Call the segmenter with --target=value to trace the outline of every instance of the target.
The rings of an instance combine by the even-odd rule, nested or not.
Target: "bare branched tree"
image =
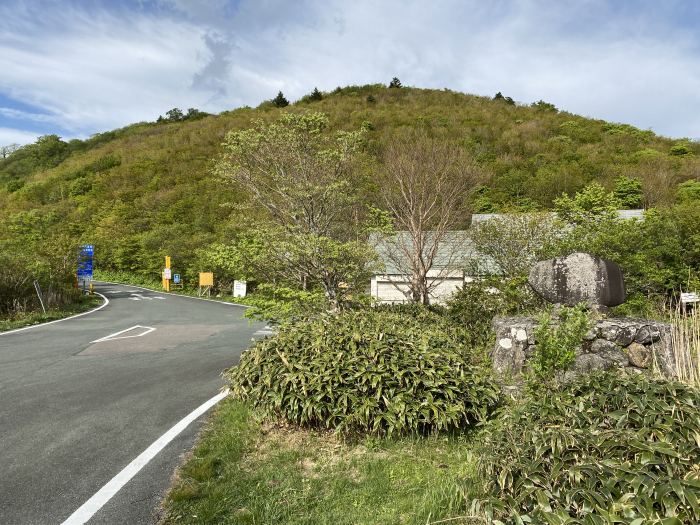
[[[0,146],[0,158],[4,159],[8,157],[20,148],[19,144],[14,143],[9,145],[4,146]]]
[[[481,177],[478,170],[463,151],[447,142],[421,134],[413,133],[397,137],[390,142],[384,154],[385,175],[382,186],[384,204],[392,216],[398,234],[386,240],[386,255],[402,273],[411,276],[408,285],[411,301],[429,304],[431,292],[453,268],[453,264],[465,248],[466,236],[452,233],[454,229],[465,224],[467,195]]]

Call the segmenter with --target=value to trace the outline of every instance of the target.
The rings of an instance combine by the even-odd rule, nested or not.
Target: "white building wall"
[[[371,295],[379,304],[393,304],[409,302],[410,292],[409,284],[410,276],[406,275],[373,275],[370,286]],[[471,278],[465,277],[462,271],[456,271],[450,272],[443,276],[440,276],[439,271],[430,271],[427,277],[432,278],[433,289],[430,295],[432,304],[442,304],[466,282],[470,282]]]

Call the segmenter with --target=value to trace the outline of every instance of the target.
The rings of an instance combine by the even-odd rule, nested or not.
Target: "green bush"
[[[536,350],[530,364],[533,377],[537,384],[554,378],[555,372],[566,369],[574,361],[576,348],[581,346],[584,336],[591,325],[586,305],[580,305],[575,307],[562,307],[557,319],[554,319],[551,311],[546,311],[539,316],[539,323],[535,330],[534,335],[537,342]]]
[[[541,299],[535,295],[526,283],[526,278],[519,278],[499,279],[495,278],[467,283],[452,296],[447,302],[446,315],[452,322],[464,328],[468,342],[473,347],[484,347],[491,346],[494,335],[491,325],[493,317],[505,315],[519,315],[540,308],[543,303]]]
[[[479,503],[496,523],[603,524],[621,523],[638,525],[652,523],[675,524],[700,523],[700,391],[679,383],[639,376],[608,372],[583,377],[569,385],[547,391],[539,391],[486,425],[480,443],[480,473],[486,481],[484,492],[486,499]]]
[[[365,433],[383,435],[421,433],[465,428],[485,419],[498,403],[499,390],[478,356],[472,355],[459,336],[436,317],[434,323],[427,324],[408,315],[363,310],[334,316],[325,316],[310,322],[284,325],[276,336],[262,341],[243,354],[239,365],[227,371],[233,395],[236,399],[249,400],[267,417],[278,418],[300,425],[333,429],[348,433]]]

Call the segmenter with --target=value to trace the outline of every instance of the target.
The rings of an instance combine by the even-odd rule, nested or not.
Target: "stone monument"
[[[614,318],[599,318],[592,325],[578,349],[570,369],[562,374],[564,378],[595,370],[605,370],[617,368],[640,373],[653,367],[669,378],[677,375],[673,355],[670,325],[645,319]],[[615,263],[584,253],[574,253],[567,256],[539,262],[531,270],[528,281],[531,287],[548,302],[558,305],[574,306],[583,302],[600,312],[623,303],[626,298],[624,279],[620,267]],[[526,370],[528,359],[533,356],[538,342],[534,336],[539,321],[533,317],[495,317],[492,323],[496,336],[496,343],[491,356],[494,370],[499,377],[515,379]]]

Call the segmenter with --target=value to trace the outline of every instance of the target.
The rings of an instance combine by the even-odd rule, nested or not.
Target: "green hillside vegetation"
[[[96,268],[129,272],[158,280],[164,254],[172,255],[175,269],[192,283],[198,271],[212,269],[212,257],[202,259],[202,253],[225,246],[245,234],[264,212],[259,208],[241,208],[250,198],[243,188],[213,173],[227,131],[248,129],[259,119],[270,124],[284,113],[321,112],[327,116],[329,132],[363,130],[362,152],[354,166],[358,209],[382,208],[377,196],[377,173],[382,172],[383,154],[392,136],[411,130],[457,148],[471,159],[483,182],[472,189],[465,209],[464,224],[468,222],[468,212],[526,211],[550,208],[562,193],[572,194],[595,180],[614,192],[625,207],[673,206],[678,185],[686,182],[684,198],[693,199],[700,170],[700,143],[666,138],[631,126],[590,119],[562,111],[543,101],[528,105],[517,104],[502,95],[493,99],[449,91],[400,87],[400,82],[389,88],[380,85],[350,86],[325,93],[315,90],[299,101],[286,107],[276,98],[255,108],[241,108],[214,116],[191,109],[187,112],[172,110],[153,123],[140,123],[83,140],[62,141],[58,136],[43,137],[34,144],[23,147],[0,162],[0,239],[3,259],[28,257],[24,264],[32,274],[52,278],[60,272],[62,282],[69,281],[77,244],[91,242],[96,246]],[[253,277],[249,275],[225,275],[219,270],[219,278]]]

